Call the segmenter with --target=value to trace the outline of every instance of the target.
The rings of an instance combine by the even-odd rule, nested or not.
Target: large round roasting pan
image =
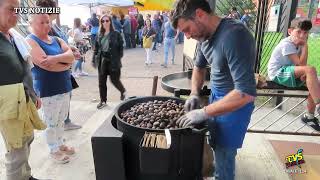
[[[205,128],[181,128],[170,130],[171,137],[170,158],[170,162],[168,166],[169,171],[165,174],[143,174],[140,169],[139,150],[139,145],[146,131],[147,132],[164,133],[164,130],[143,128],[134,126],[122,120],[120,116],[121,113],[129,109],[136,104],[150,101],[159,100],[165,101],[171,99],[184,104],[184,100],[175,97],[153,96],[148,97],[141,97],[130,99],[121,103],[116,109],[115,114],[117,121],[117,129],[123,132],[124,149],[124,153],[126,161],[126,166],[125,164],[127,179],[138,180],[188,180],[197,180],[202,178],[201,172],[202,166],[202,161],[204,137],[206,130]]]

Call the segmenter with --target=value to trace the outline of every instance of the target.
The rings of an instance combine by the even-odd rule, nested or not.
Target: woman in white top
[[[81,56],[78,60],[77,58],[76,61],[74,68],[74,76],[77,77],[79,76],[77,75],[84,76],[89,75],[82,70],[82,65],[84,61],[85,51],[83,51],[83,50],[85,43],[84,39],[84,35],[81,28],[81,19],[79,18],[75,18],[74,21],[74,25],[73,29],[69,32],[69,34],[73,39],[74,43],[79,50],[80,50]],[[79,69],[79,73],[77,72]]]
[[[75,18],[74,20],[74,24],[73,28],[69,33],[69,35],[73,38],[74,42],[76,45],[82,43],[83,41],[83,37],[84,37],[81,27],[81,19],[79,18]]]

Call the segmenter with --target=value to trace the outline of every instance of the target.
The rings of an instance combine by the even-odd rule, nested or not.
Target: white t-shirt
[[[289,58],[288,56],[292,54],[297,54],[299,55],[301,51],[301,48],[297,46],[291,41],[290,37],[287,37],[280,41],[280,42],[275,48],[272,53],[272,54],[268,63],[268,75],[271,80],[272,80],[276,77],[278,72],[281,67],[288,66],[293,66],[294,64]]]
[[[84,39],[82,38],[84,37],[82,32],[79,28],[75,28],[75,30],[74,28],[72,34],[74,42],[78,42]]]

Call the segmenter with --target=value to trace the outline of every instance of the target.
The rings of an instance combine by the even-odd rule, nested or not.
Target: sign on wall
[[[279,22],[280,18],[280,14],[281,6],[279,5],[275,5],[271,7],[268,26],[268,31],[271,32],[277,32],[278,30]]]
[[[320,0],[319,3],[316,16],[314,24],[315,23],[316,25],[320,25]]]
[[[138,9],[135,7],[130,7],[129,9],[128,7],[129,15],[134,15],[138,14]]]

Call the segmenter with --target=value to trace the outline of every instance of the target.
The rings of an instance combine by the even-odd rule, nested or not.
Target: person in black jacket
[[[107,96],[107,88],[106,83],[108,75],[110,75],[110,78],[113,85],[119,90],[121,94],[120,99],[124,100],[126,96],[126,91],[120,79],[121,69],[122,65],[121,63],[121,59],[123,55],[123,42],[121,34],[119,32],[115,31],[112,25],[112,18],[107,15],[103,15],[100,20],[100,24],[98,40],[95,45],[95,48],[93,56],[93,63],[94,67],[98,68],[99,86],[100,98],[100,102],[97,106],[98,110],[106,106]]]

